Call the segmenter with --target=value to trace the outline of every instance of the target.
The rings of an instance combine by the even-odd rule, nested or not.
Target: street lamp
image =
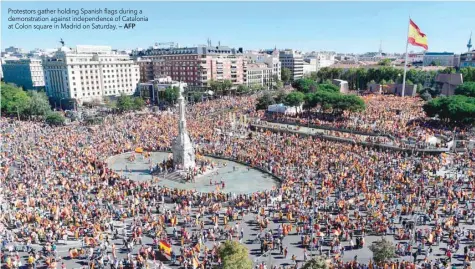
[[[60,99],[60,109],[63,110],[62,105],[62,100],[66,99],[68,98],[64,98],[64,97]]]

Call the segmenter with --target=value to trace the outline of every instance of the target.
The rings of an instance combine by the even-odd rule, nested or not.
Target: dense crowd
[[[241,116],[256,117],[254,97],[235,97],[196,104],[188,110],[188,128],[199,155],[210,155],[230,158],[270,172],[282,180],[280,186],[272,190],[244,195],[220,192],[206,193],[165,188],[153,182],[134,182],[110,170],[105,161],[108,157],[140,147],[146,151],[168,151],[178,131],[176,115],[169,113],[129,114],[109,117],[99,126],[70,125],[56,128],[35,122],[21,122],[2,118],[2,167],[0,180],[3,196],[0,212],[2,247],[12,244],[20,245],[29,252],[28,262],[32,267],[43,264],[49,268],[64,266],[55,250],[58,240],[81,240],[81,247],[70,248],[69,255],[72,259],[87,257],[90,268],[102,267],[106,261],[114,268],[144,268],[149,266],[147,261],[156,259],[156,252],[141,242],[144,236],[152,237],[155,243],[152,249],[159,249],[159,242],[180,243],[180,251],[171,253],[172,262],[184,268],[210,268],[221,263],[217,250],[218,244],[208,249],[203,243],[227,239],[240,240],[244,232],[239,226],[239,220],[251,214],[261,229],[259,236],[262,251],[278,248],[285,257],[288,246],[283,243],[286,236],[301,236],[302,257],[291,257],[293,267],[299,268],[308,258],[307,250],[315,250],[330,257],[335,268],[415,268],[415,264],[428,268],[446,268],[459,248],[468,247],[461,259],[468,269],[474,251],[465,244],[473,241],[473,231],[461,227],[475,223],[473,172],[475,164],[471,151],[456,155],[414,155],[325,140],[315,137],[300,137],[294,134],[264,131],[250,132],[248,126],[234,124],[229,120],[231,113],[239,120]],[[405,127],[408,120],[420,115],[419,101],[400,100],[395,97],[368,97],[369,111],[357,116],[364,125],[375,121],[378,127],[397,136],[415,135],[416,127]],[[342,255],[365,246],[365,238],[371,235],[389,235],[400,241],[397,246],[399,260],[383,265],[359,260],[344,261]],[[123,245],[128,251],[139,245],[139,254],[120,259],[111,238],[123,237]],[[452,180],[435,174],[448,166],[457,168],[458,179]],[[436,265],[433,248],[445,245],[444,267]],[[21,259],[15,255],[2,255],[3,262],[11,268],[17,267]],[[114,221],[131,222],[130,232],[120,235]],[[30,251],[35,244],[42,244],[42,252]],[[393,110],[404,110],[398,120]],[[277,229],[268,228],[271,222],[279,223]],[[226,135],[230,132],[248,134],[242,136]],[[173,227],[173,235],[166,232],[166,227]],[[422,137],[431,129],[423,129]]]
[[[359,132],[367,134],[390,135],[395,144],[399,146],[403,146],[408,144],[408,140],[414,141],[429,147],[429,138],[436,136],[441,136],[446,140],[451,140],[454,134],[454,128],[436,121],[430,121],[425,115],[423,108],[424,103],[420,98],[391,96],[385,95],[370,95],[362,96],[367,108],[361,112],[350,112],[346,111],[341,115],[334,115],[330,113],[323,114],[316,111],[305,111],[301,113],[288,115],[276,114],[266,114],[262,119],[280,122],[295,123],[304,126],[318,126]],[[457,133],[465,136],[474,137],[474,134],[467,134],[465,128],[458,128]],[[387,138],[384,138],[383,144],[389,142]],[[443,143],[439,143],[438,147],[445,146]],[[348,135],[346,136],[357,137],[354,135]]]

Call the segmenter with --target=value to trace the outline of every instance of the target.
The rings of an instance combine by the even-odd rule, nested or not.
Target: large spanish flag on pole
[[[422,47],[427,51],[428,47],[427,37],[413,21],[409,17],[408,37],[407,35],[406,45],[406,49],[404,67],[403,83],[401,96],[404,97],[405,93],[406,79],[407,66],[408,58],[408,46],[409,44]]]
[[[414,22],[410,19],[409,27],[408,40],[409,43],[414,46],[418,46],[422,47],[426,50],[428,50],[428,46],[427,37]]]

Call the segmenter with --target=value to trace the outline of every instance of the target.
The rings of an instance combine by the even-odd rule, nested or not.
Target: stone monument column
[[[182,93],[184,90],[181,83],[179,84],[180,90],[178,99],[179,109],[179,119],[178,126],[179,132],[173,143],[172,149],[173,155],[173,163],[179,165],[181,169],[185,170],[195,167],[195,152],[193,144],[189,135],[187,131],[186,124],[186,119],[185,115],[186,111],[185,101]]]

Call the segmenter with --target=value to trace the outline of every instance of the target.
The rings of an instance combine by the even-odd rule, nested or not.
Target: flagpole
[[[410,18],[409,16],[408,27],[406,41],[406,48],[405,57],[404,70],[403,79],[402,92],[402,96],[403,98],[405,94],[406,78],[407,67],[408,55],[408,48],[409,42],[408,44],[409,32],[410,22]]]

